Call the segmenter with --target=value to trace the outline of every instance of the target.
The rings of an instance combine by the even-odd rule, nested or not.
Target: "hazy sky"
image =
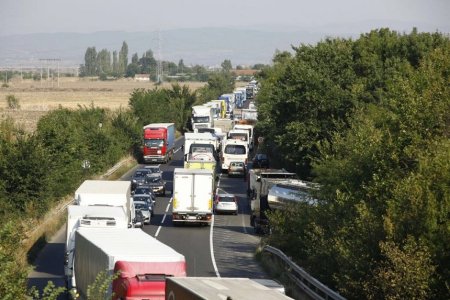
[[[315,27],[356,23],[363,21],[392,21],[416,24],[421,30],[421,25],[427,25],[432,28],[447,31],[450,25],[450,0],[157,0],[7,0],[0,0],[0,35],[46,32],[89,32],[114,30],[133,31],[149,31],[179,28],[212,27],[230,27],[276,29],[284,28],[300,29],[305,28],[314,29]]]

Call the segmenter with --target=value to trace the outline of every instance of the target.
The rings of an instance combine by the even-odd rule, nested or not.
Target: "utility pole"
[[[158,30],[158,53],[157,72],[156,77],[158,85],[159,84],[161,84],[163,80],[162,75],[163,77],[163,67],[162,62],[161,47],[161,36],[159,28]]]
[[[59,86],[59,62],[62,60],[58,58],[41,58],[43,59],[39,59],[39,61],[43,61],[46,62],[47,66],[47,80],[51,79],[50,78],[50,62],[57,62],[58,74],[58,88]],[[42,84],[42,67],[41,69],[41,86]],[[52,75],[52,88],[53,86],[53,73]]]

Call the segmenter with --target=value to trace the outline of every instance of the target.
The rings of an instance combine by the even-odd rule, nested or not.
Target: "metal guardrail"
[[[284,268],[288,273],[289,278],[294,281],[297,286],[313,299],[318,300],[328,299],[333,300],[347,300],[343,296],[332,290],[310,275],[304,270],[296,264],[280,250],[276,248],[269,246],[264,246],[262,250],[263,252],[265,251],[274,255],[284,263]]]

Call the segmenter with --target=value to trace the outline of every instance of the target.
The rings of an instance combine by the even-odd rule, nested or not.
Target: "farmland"
[[[133,90],[138,88],[153,89],[156,85],[151,82],[138,82],[131,79],[123,79],[111,81],[101,81],[91,78],[62,77],[59,81],[59,88],[57,80],[47,81],[22,80],[19,78],[14,78],[8,82],[8,87],[0,87],[0,120],[11,117],[19,124],[23,124],[24,129],[28,131],[33,131],[39,118],[51,110],[61,107],[75,109],[79,106],[88,106],[92,105],[113,110],[120,108],[127,108],[129,97]],[[20,109],[14,110],[8,109],[6,98],[7,95],[14,95],[18,100],[20,105]],[[192,90],[196,90],[204,85],[204,83],[196,82],[181,83],[188,85]],[[162,87],[169,87],[171,83],[164,83]]]

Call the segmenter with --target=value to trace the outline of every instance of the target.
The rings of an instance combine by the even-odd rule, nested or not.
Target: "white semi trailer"
[[[121,271],[118,277],[109,286],[103,299],[111,299],[111,295],[114,291],[113,299],[164,299],[166,277],[179,276],[186,276],[186,268],[185,257],[171,248],[139,229],[89,229],[81,228],[75,232],[76,243],[74,268],[76,281],[76,290],[82,299],[86,299],[88,287],[94,282],[99,274],[106,271],[106,275],[112,275],[118,271]]]
[[[73,262],[75,247],[75,232],[80,228],[121,228],[125,229],[128,228],[128,218],[123,208],[123,207],[88,206],[69,205],[68,208],[68,214],[66,230],[65,257],[64,268],[65,272],[66,286],[70,289],[74,286],[73,267]]]

